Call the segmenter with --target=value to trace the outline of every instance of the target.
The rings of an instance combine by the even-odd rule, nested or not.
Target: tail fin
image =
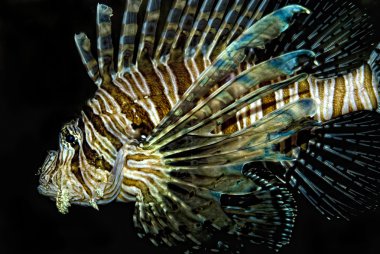
[[[293,150],[296,157],[296,161],[287,161],[282,163],[286,170],[283,178],[295,189],[299,192],[324,215],[329,218],[343,218],[348,219],[355,214],[375,208],[379,200],[380,174],[380,116],[377,112],[361,111],[348,114],[329,121],[314,129],[312,138],[307,143],[306,147]]]

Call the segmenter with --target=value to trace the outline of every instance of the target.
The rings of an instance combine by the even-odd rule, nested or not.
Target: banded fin
[[[162,136],[162,133],[168,126],[173,124],[193,108],[198,100],[204,96],[209,92],[210,88],[234,72],[237,67],[245,58],[245,49],[251,47],[259,47],[265,44],[272,39],[278,36],[289,27],[289,23],[292,21],[294,14],[308,11],[304,8],[296,5],[292,5],[283,8],[262,19],[245,32],[241,37],[235,41],[224,51],[219,56],[215,62],[204,71],[197,81],[193,83],[183,96],[182,100],[174,107],[153,131],[153,132],[147,141],[151,145],[158,141],[157,136]]]
[[[180,24],[179,23],[183,12],[186,6],[186,0],[175,0],[171,9],[168,15],[168,17],[158,45],[155,54],[155,60],[163,63],[167,62],[170,51],[175,41],[176,32]]]
[[[241,35],[249,26],[250,20],[251,20],[260,13],[262,14],[264,11],[269,2],[269,0],[265,0],[260,2],[259,0],[252,0],[254,1],[249,1],[247,6],[246,8],[236,23],[234,27],[229,35],[226,40],[226,44],[228,45]],[[276,10],[277,9],[273,9],[272,11]]]
[[[186,42],[196,18],[199,0],[189,0],[182,16],[179,25],[179,27],[176,34],[170,55],[181,58],[181,61],[184,57],[184,54]],[[175,61],[175,59],[172,60]]]
[[[135,44],[136,36],[138,29],[138,24],[137,15],[141,6],[142,0],[127,0],[126,5],[123,17],[122,25],[122,29],[120,37],[119,45],[118,64],[118,72],[122,73],[126,69],[131,67],[133,60],[135,49]]]
[[[221,53],[221,51],[227,47],[227,38],[229,34],[233,28],[234,24],[238,18],[238,16],[240,12],[243,7],[245,0],[236,0],[230,10],[226,15],[216,34],[214,39],[213,39],[211,44],[207,49],[207,51],[205,55],[208,59],[212,60]]]
[[[191,30],[188,38],[185,45],[185,58],[191,58],[194,56],[199,45],[200,40],[204,31],[205,30],[207,25],[207,21],[208,21],[213,9],[213,5],[215,0],[205,0],[202,4],[196,18],[192,29]]]
[[[147,64],[145,62],[150,60],[154,57],[154,52],[156,36],[157,25],[160,17],[160,12],[161,0],[149,0],[147,4],[144,22],[142,27],[141,34],[140,42],[138,50],[137,59],[137,64]]]
[[[74,39],[83,64],[85,67],[89,76],[94,82],[96,84],[100,87],[101,81],[102,83],[101,78],[100,76],[98,63],[96,59],[94,57],[91,52],[91,44],[86,34],[82,33],[75,35]]]
[[[380,117],[378,113],[367,111],[360,111],[345,115],[329,121],[314,129],[306,148],[292,150],[296,157],[296,161],[287,161],[282,163],[286,171],[283,177],[293,188],[297,190],[314,206],[324,215],[329,218],[343,218],[348,219],[352,216],[364,211],[372,209],[377,206],[379,199],[380,175]]]
[[[97,41],[98,57],[98,61],[96,61],[91,52],[91,45],[90,41],[87,36],[83,33],[78,34],[74,37],[77,48],[79,53],[81,57],[82,62],[86,68],[88,74],[91,79],[99,86],[105,82],[110,82],[115,74],[114,70],[114,66],[113,59],[114,50],[112,42],[111,29],[111,23],[112,9],[107,6],[102,4],[98,4],[97,9],[97,16],[96,20],[97,24]]]
[[[293,82],[307,78],[307,74],[302,74],[281,82],[272,85],[268,85],[250,92],[251,89],[262,82],[270,80],[283,75],[292,75],[305,60],[313,57],[313,53],[308,51],[296,51],[267,61],[259,65],[254,66],[222,86],[183,116],[174,124],[167,127],[158,135],[154,141],[156,146],[160,147],[188,133],[193,132],[207,134],[216,126],[221,125],[230,118],[234,116],[239,109]],[[192,94],[194,96],[198,94],[198,90],[203,89],[203,86],[198,89],[195,88]]]
[[[306,120],[316,113],[316,106],[313,100],[308,99],[304,99],[288,105],[278,110],[273,112],[249,127],[230,135],[212,135],[206,136],[194,135],[186,136],[163,147],[160,151],[164,157],[165,164],[173,166],[198,166],[221,165],[235,165],[247,161],[258,161],[262,160],[275,161],[287,160],[286,157],[274,151],[273,147],[277,144],[293,135],[304,128],[310,128],[314,122]]]
[[[316,53],[316,58],[320,65],[314,66],[310,72],[315,78],[330,78],[346,74],[362,66],[367,60],[374,46],[375,38],[374,28],[368,15],[361,10],[356,4],[348,1],[305,1],[299,3],[312,11],[310,15],[296,19],[296,23],[285,33],[282,36],[268,44],[265,51],[260,53],[260,61],[291,51],[299,49],[310,49]]]
[[[107,6],[102,4],[98,4],[97,9],[97,41],[98,57],[99,67],[100,73],[104,82],[110,82],[112,79],[112,75],[114,75],[114,64],[113,60],[114,50],[112,42],[111,17],[113,12],[111,8]]]
[[[217,174],[211,175],[209,170],[197,171],[197,175],[201,181],[194,181],[191,175],[193,171],[184,169],[180,174],[181,167],[158,166],[163,174],[161,178],[153,175],[139,173],[134,176],[140,176],[138,181],[129,183],[131,187],[134,183],[139,188],[137,192],[134,217],[134,223],[138,231],[138,236],[149,238],[153,244],[158,245],[177,246],[175,245],[186,246],[194,250],[202,248],[219,249],[233,251],[234,246],[239,246],[241,241],[249,241],[259,244],[265,244],[271,248],[278,249],[289,242],[296,214],[296,210],[292,196],[278,179],[269,174],[264,174],[243,166],[240,172],[234,174],[220,175],[218,170],[219,166],[214,168]]]

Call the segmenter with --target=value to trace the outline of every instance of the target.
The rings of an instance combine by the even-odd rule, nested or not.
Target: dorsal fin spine
[[[123,72],[130,68],[132,64],[135,48],[136,34],[138,30],[137,17],[137,13],[139,12],[142,0],[128,0],[126,4],[125,10],[123,15],[122,28],[119,45],[118,66],[118,72]]]
[[[154,52],[154,46],[156,35],[157,24],[160,17],[160,12],[161,0],[149,0],[142,29],[141,31],[141,35],[137,58],[137,64],[142,61],[153,58]]]

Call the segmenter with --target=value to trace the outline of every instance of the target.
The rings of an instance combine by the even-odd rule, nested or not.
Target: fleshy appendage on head
[[[87,159],[83,148],[84,132],[77,124],[82,120],[76,119],[64,125],[60,133],[59,142],[59,151],[49,151],[44,163],[40,170],[40,174],[38,190],[40,194],[47,196],[56,201],[56,205],[59,211],[64,214],[68,213],[68,208],[73,204],[79,204],[85,206],[91,206],[96,209],[98,209],[97,205],[111,202],[116,198],[120,190],[122,168],[118,167],[109,171],[101,167],[92,161]]]

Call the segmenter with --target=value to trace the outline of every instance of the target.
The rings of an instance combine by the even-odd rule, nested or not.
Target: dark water
[[[64,216],[58,213],[53,202],[39,195],[36,190],[38,178],[35,174],[45,158],[47,150],[56,148],[57,144],[58,132],[63,123],[73,118],[87,98],[91,97],[95,90],[95,86],[88,78],[77,55],[73,39],[74,33],[84,31],[93,39],[95,35],[95,13],[97,0],[68,0],[64,1],[44,0],[0,0],[0,7],[0,136],[1,149],[0,154],[0,193],[1,197],[0,214],[0,253],[17,253],[22,250],[31,252],[48,253],[156,253],[157,249],[153,248],[148,242],[138,238],[132,224],[133,205],[115,204],[100,207],[101,213],[89,208],[72,207],[69,214]],[[292,241],[281,253],[353,253],[374,254],[380,253],[380,210],[360,216],[349,222],[329,222],[324,219],[301,199],[298,206],[300,211]],[[380,1],[362,0],[362,4],[368,8],[368,13],[372,15],[380,35],[379,19]],[[260,247],[246,249],[246,253],[275,253]],[[115,10],[121,9],[123,0],[103,1],[113,6]],[[113,21],[120,20],[120,13],[116,11]]]

